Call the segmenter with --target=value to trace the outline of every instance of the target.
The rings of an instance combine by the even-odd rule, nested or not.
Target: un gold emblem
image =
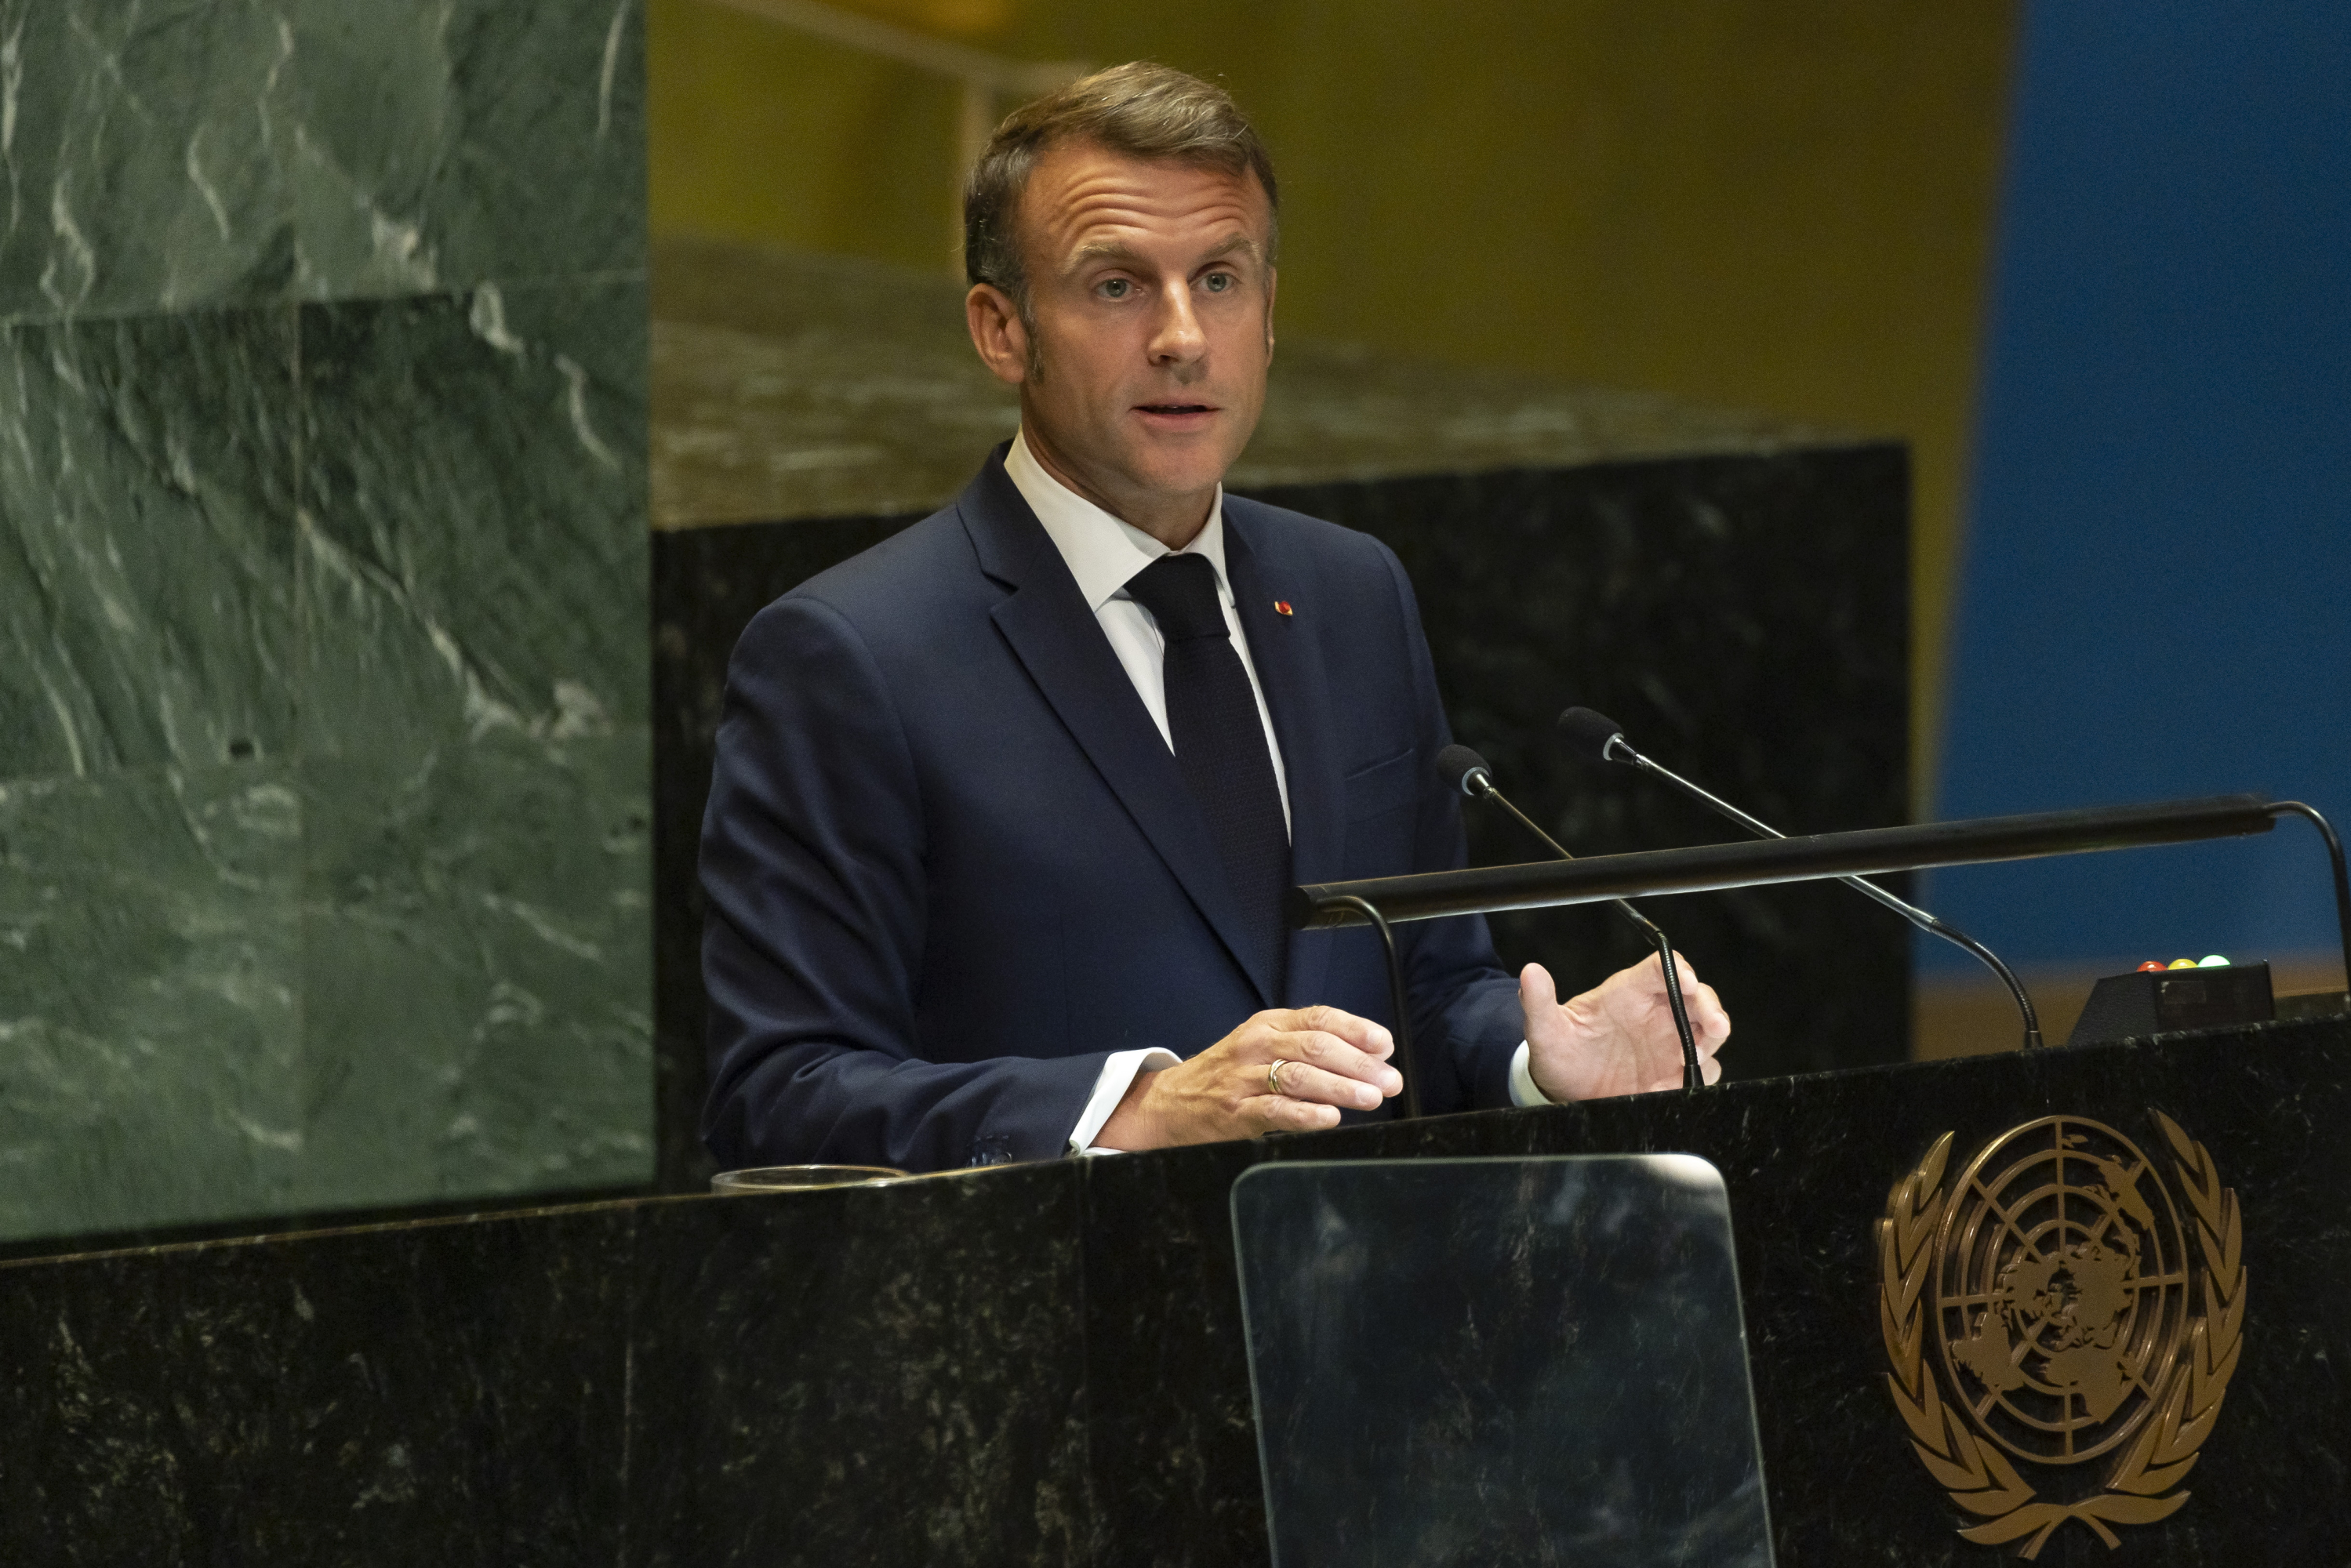
[[[1960,1508],[1985,1521],[1958,1532],[1980,1545],[2019,1542],[2032,1559],[2067,1520],[2084,1523],[2111,1548],[2120,1543],[2111,1526],[2153,1523],[2173,1514],[2189,1497],[2180,1487],[2211,1429],[2240,1355],[2245,1281],[2237,1197],[2221,1184],[2209,1153],[2166,1116],[2149,1113],[2170,1148],[2186,1224],[2158,1165],[2120,1131],[2081,1117],[2045,1116],[1993,1139],[1945,1186],[1953,1135],[1947,1134],[1893,1190],[1880,1228],[1882,1334],[1892,1364],[1888,1385],[1919,1459]],[[2011,1460],[2058,1471],[2047,1483],[2071,1499],[2044,1498]],[[2101,1460],[2103,1468],[2076,1481],[2077,1467]]]

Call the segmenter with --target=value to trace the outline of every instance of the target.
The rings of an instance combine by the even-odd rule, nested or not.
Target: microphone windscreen
[[[1475,749],[1460,744],[1453,744],[1440,751],[1435,760],[1435,768],[1448,788],[1468,794],[1467,780],[1473,772],[1489,770],[1485,760]]]
[[[1573,750],[1596,759],[1607,761],[1610,743],[1622,736],[1622,727],[1614,721],[1589,708],[1575,706],[1563,711],[1557,721],[1559,729]]]

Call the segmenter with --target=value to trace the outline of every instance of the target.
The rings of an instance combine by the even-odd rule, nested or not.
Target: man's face
[[[1061,482],[1127,521],[1180,545],[1205,521],[1215,486],[1249,442],[1261,411],[1271,350],[1270,204],[1254,176],[1122,156],[1084,142],[1054,147],[1034,167],[1017,215],[1031,300],[1026,324],[998,290],[975,286],[967,303],[975,342],[998,376],[1021,386],[1023,424],[1031,450]]]

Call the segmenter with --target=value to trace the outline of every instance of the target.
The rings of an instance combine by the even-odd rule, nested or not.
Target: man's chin
[[[1156,428],[1147,425],[1134,433],[1137,438],[1127,442],[1131,473],[1149,483],[1153,488],[1170,495],[1188,494],[1217,485],[1238,455],[1243,443],[1235,441],[1230,416],[1220,412],[1215,420],[1190,429]]]
[[[1157,432],[1144,428],[1139,421],[1090,432],[1096,439],[1085,444],[1046,441],[1052,452],[1046,465],[1073,488],[1130,522],[1163,505],[1205,497],[1215,490],[1240,450],[1228,415],[1220,415],[1220,422],[1197,432]]]
[[[1151,496],[1170,501],[1205,495],[1220,484],[1228,464],[1221,461],[1154,462],[1147,459],[1130,471],[1136,488]]]

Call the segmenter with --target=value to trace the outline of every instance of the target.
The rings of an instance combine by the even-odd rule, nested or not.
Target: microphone
[[[1641,754],[1625,740],[1620,725],[1590,708],[1576,706],[1566,709],[1556,721],[1572,751],[1605,762],[1621,763],[1656,776],[1673,788],[1761,838],[1782,838],[1786,835]],[[1911,904],[1864,877],[1851,874],[1838,879],[1904,917],[1914,925],[1957,946],[1986,965],[2007,986],[2021,1011],[2024,1031],[2022,1050],[2040,1050],[2043,1041],[2036,1011],[2023,986],[2012,971],[1987,947],[1930,913]]]
[[[1682,1049],[1685,1092],[1703,1087],[1702,1071],[1670,941],[1663,931],[1621,897],[1613,904],[1658,953],[1669,1006]],[[1575,858],[1495,788],[1488,764],[1475,749],[1455,743],[1437,753],[1435,768],[1448,785],[1473,800],[1487,800],[1498,803],[1562,861]]]

